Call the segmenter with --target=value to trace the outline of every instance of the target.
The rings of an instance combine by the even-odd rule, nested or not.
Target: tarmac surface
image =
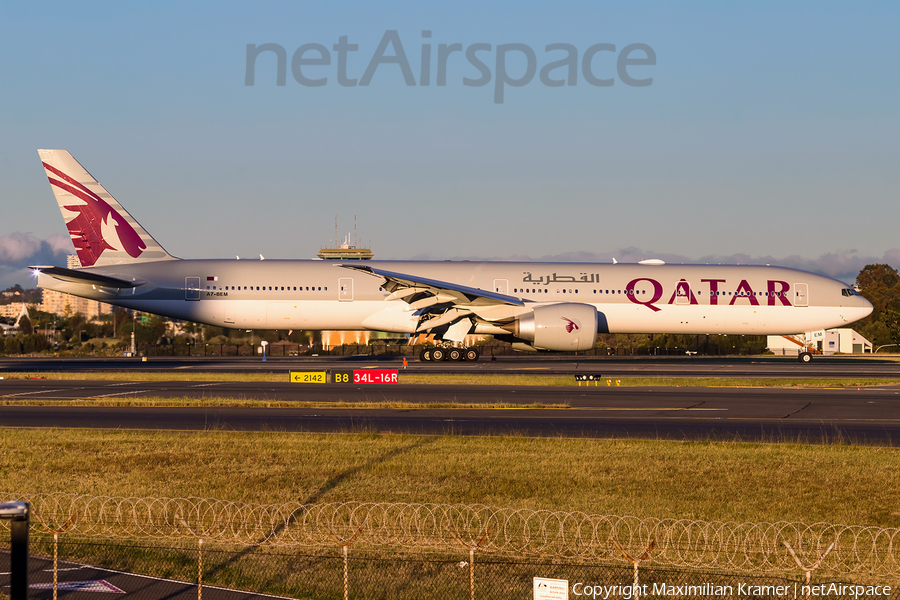
[[[426,434],[622,437],[665,439],[731,439],[775,441],[829,442],[837,440],[890,445],[900,442],[900,385],[880,385],[857,388],[622,387],[597,385],[545,386],[297,384],[286,382],[127,381],[127,374],[118,381],[0,380],[0,427],[74,427],[120,429],[342,432],[360,431]],[[294,404],[298,407],[187,407],[79,406],[84,399],[114,400],[143,397],[182,398],[232,398]],[[340,368],[397,367],[390,364],[343,364]],[[654,363],[642,363],[644,375],[673,367],[667,363],[653,371]],[[52,406],[17,405],[17,401],[52,401]],[[575,363],[557,363],[550,373],[563,373]],[[882,371],[884,377],[895,374],[897,363],[888,363]],[[327,364],[300,364],[298,368],[307,370],[327,368]],[[736,367],[744,370],[761,368],[750,361]],[[467,405],[502,404],[503,408],[467,407]],[[579,363],[579,373],[597,372]],[[706,369],[719,369],[723,363],[707,363]],[[634,363],[626,363],[619,368],[635,368]],[[404,407],[392,408],[389,403],[403,403]],[[287,377],[287,362],[280,367]]]
[[[680,356],[581,356],[541,354],[531,355],[498,356],[494,362],[488,355],[475,362],[452,362],[430,363],[420,362],[417,357],[408,357],[408,372],[479,374],[492,373],[542,375],[576,374],[584,372],[599,373],[606,377],[627,376],[688,377],[833,378],[860,377],[900,377],[900,362],[870,356],[865,358],[816,356],[810,364],[802,364],[794,357],[766,356],[762,357]],[[243,372],[286,372],[290,370],[343,369],[352,368],[401,368],[403,357],[358,355],[342,357],[269,357],[265,362],[256,357],[151,357],[145,362],[138,358],[0,358],[0,377],[5,372],[81,372],[100,371],[165,372],[177,370],[238,373]]]
[[[154,600],[196,600],[198,596],[198,584],[133,574],[78,563],[59,560],[58,565],[58,577],[57,588],[59,596],[73,600],[82,598],[115,597],[125,594],[128,598]],[[53,596],[53,559],[29,555],[29,588],[28,597],[32,599],[52,600]],[[202,595],[209,600],[250,600],[254,598],[269,599],[280,597],[245,592],[212,586],[203,585]],[[8,595],[10,583],[10,554],[6,551],[0,551],[0,591]]]

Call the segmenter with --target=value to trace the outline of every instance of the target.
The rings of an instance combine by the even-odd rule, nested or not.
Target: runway
[[[408,372],[414,373],[505,374],[551,375],[585,373],[599,373],[607,377],[749,377],[772,378],[900,378],[900,362],[872,357],[816,357],[811,364],[802,364],[792,357],[647,356],[635,357],[613,356],[607,357],[543,354],[535,355],[498,356],[494,362],[488,355],[475,362],[457,362],[423,363],[412,357],[408,359]],[[376,366],[380,368],[401,368],[402,357],[358,355],[343,357],[270,357],[264,363],[259,357],[201,357],[149,358],[146,362],[133,358],[0,358],[0,377],[5,372],[82,372],[101,371],[166,372],[179,370],[213,372],[285,372],[293,370],[362,368]]]
[[[900,441],[900,385],[825,389],[670,387],[601,387],[394,385],[312,384],[174,381],[168,382],[3,380],[0,387],[0,425],[7,427],[70,427],[134,429],[337,432],[360,431],[426,434],[617,437],[667,439],[727,439],[818,442],[839,439],[859,443],[892,445]],[[200,398],[223,397],[297,403],[298,407],[147,407],[79,406],[85,398],[111,400],[151,396]],[[337,403],[405,403],[403,408],[331,408],[326,405]],[[56,406],[15,405],[24,400],[52,400]],[[466,404],[503,403],[508,409],[470,408]],[[457,408],[431,408],[440,403],[459,404]]]

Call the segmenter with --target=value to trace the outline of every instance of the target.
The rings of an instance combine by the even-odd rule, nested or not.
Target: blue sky
[[[848,278],[869,261],[900,263],[900,52],[894,40],[900,27],[900,4],[804,2],[552,3],[160,2],[142,4],[117,2],[4,4],[0,8],[0,209],[0,286],[27,282],[24,265],[61,260],[69,242],[35,149],[68,148],[172,255],[197,258],[265,255],[270,258],[308,258],[333,239],[336,213],[344,236],[358,217],[360,243],[372,246],[378,258],[554,258],[603,261],[655,257],[681,261],[774,262]],[[565,54],[545,51],[547,44],[571,44],[580,54],[576,86],[546,87],[537,76],[524,87],[504,86],[504,103],[494,103],[498,44],[524,43],[535,52],[536,71]],[[333,53],[331,65],[302,67],[309,77],[328,77],[326,86],[305,88],[292,78],[289,64],[286,85],[277,87],[274,53],[257,59],[255,86],[245,86],[247,44],[281,44],[289,59],[302,44],[319,43]],[[385,32],[396,30],[418,85],[407,86],[397,64],[381,64],[368,86],[339,86],[334,46],[343,35],[360,50],[348,54],[347,77],[360,79]],[[616,53],[600,52],[592,63],[598,77],[615,79],[611,87],[591,86],[579,68],[584,51],[599,44],[651,46],[657,64],[628,68],[635,78],[653,77],[652,86],[629,87],[617,76]],[[465,86],[480,73],[459,51],[448,58],[447,86],[435,86],[438,44],[491,44],[491,51],[477,54],[493,72],[488,86]],[[431,86],[419,86],[422,43],[431,43]],[[524,54],[508,52],[506,71],[513,78],[525,73]]]

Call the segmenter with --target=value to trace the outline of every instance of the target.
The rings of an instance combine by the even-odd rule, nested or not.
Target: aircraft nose
[[[871,302],[862,296],[857,295],[853,298],[853,302],[845,308],[846,312],[844,316],[845,320],[849,323],[858,321],[868,316],[873,312],[874,308]]]
[[[861,296],[859,296],[861,303],[860,309],[862,314],[861,313],[860,319],[864,318],[868,316],[873,312],[874,308],[873,304],[865,298]]]

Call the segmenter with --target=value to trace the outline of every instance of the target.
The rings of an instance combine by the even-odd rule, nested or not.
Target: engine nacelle
[[[575,351],[592,349],[596,342],[598,327],[598,314],[596,308],[592,305],[576,303],[560,303],[536,307],[532,313],[519,317],[511,326],[510,331],[517,337],[532,343],[535,348],[558,351]]]

